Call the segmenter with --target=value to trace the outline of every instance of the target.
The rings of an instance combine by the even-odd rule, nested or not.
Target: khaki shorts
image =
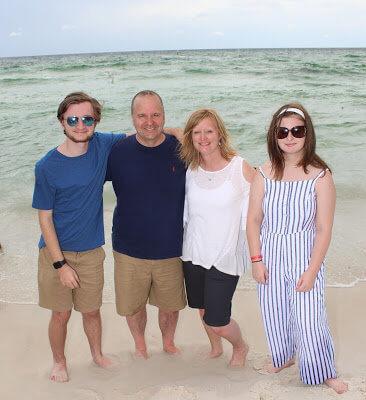
[[[152,305],[156,306],[164,311],[177,311],[183,309],[186,303],[182,265],[180,258],[173,258],[158,260],[148,260],[131,257],[114,251],[115,269],[115,283],[116,303],[117,313],[124,316],[128,316],[133,315],[142,309],[148,301]]]
[[[52,266],[53,262],[46,247],[39,250],[38,271],[39,306],[56,311],[66,311],[71,310],[74,305],[75,310],[82,312],[88,312],[98,310],[102,304],[102,295],[104,280],[103,262],[105,258],[105,253],[102,247],[83,252],[71,252],[67,251],[63,252],[65,258],[67,262],[76,272],[80,280],[80,287],[75,289],[71,289],[61,284],[57,270]]]

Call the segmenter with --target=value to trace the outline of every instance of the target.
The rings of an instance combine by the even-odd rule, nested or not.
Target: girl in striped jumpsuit
[[[335,190],[331,173],[327,165],[315,152],[315,134],[310,116],[300,104],[292,103],[281,107],[274,115],[267,136],[269,161],[260,168],[252,184],[247,225],[247,232],[252,264],[253,277],[258,283],[259,300],[267,339],[272,357],[272,364],[266,368],[268,372],[278,372],[294,364],[295,355],[298,356],[301,380],[307,384],[326,384],[338,393],[347,392],[347,384],[337,378],[334,362],[333,344],[327,321],[324,300],[324,258],[330,242],[335,205]]]

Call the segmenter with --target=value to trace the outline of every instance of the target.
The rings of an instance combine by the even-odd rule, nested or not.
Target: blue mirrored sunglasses
[[[86,115],[86,116],[79,117],[75,116],[70,116],[66,118],[66,120],[67,124],[71,127],[75,127],[78,124],[79,120],[80,119],[83,124],[88,127],[92,126],[95,122],[95,118],[91,116]]]

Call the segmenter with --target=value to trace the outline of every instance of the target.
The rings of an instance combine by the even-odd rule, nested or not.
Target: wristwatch
[[[60,261],[58,261],[53,263],[53,267],[56,269],[57,269],[61,268],[65,263],[66,265],[66,260],[64,259]]]

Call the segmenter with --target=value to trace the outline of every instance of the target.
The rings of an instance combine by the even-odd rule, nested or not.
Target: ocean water
[[[133,131],[129,110],[132,96],[142,89],[152,89],[160,93],[165,103],[167,126],[182,126],[191,112],[200,107],[214,108],[219,111],[231,133],[233,143],[241,155],[254,165],[260,165],[266,158],[265,134],[273,112],[287,101],[299,101],[309,110],[316,128],[318,153],[331,165],[337,189],[337,206],[333,239],[328,255],[327,285],[348,286],[366,278],[365,262],[366,190],[365,170],[366,162],[366,49],[270,49],[260,50],[237,49],[233,50],[213,50],[113,53],[11,58],[0,59],[0,172],[1,193],[0,198],[0,241],[4,251],[0,258],[0,301],[31,303],[37,302],[36,274],[37,268],[37,244],[39,233],[36,212],[30,207],[34,181],[33,173],[34,163],[51,148],[58,145],[64,138],[56,117],[57,105],[70,91],[83,90],[100,100],[105,107],[98,131]],[[111,186],[105,188],[106,250],[110,252],[110,223],[114,200]],[[106,266],[106,285],[104,301],[113,301],[112,258],[108,256]],[[240,287],[254,287],[253,282],[247,274],[240,282]]]

